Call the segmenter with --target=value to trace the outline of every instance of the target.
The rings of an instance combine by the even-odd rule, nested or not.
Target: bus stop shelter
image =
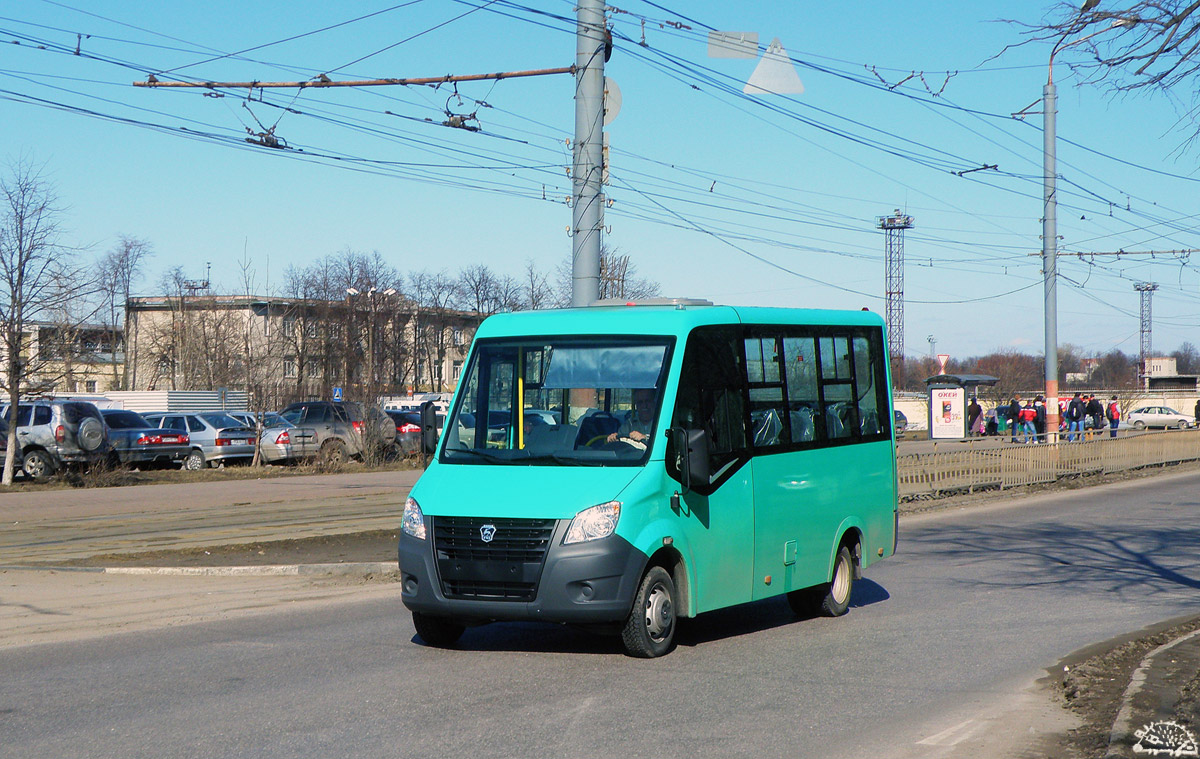
[[[968,374],[940,374],[925,379],[929,395],[929,429],[931,439],[965,439],[968,435],[967,403],[969,398],[975,397],[979,386],[993,386],[998,382],[998,378],[990,375]]]

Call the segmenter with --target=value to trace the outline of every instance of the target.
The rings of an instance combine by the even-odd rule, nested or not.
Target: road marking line
[[[954,746],[970,737],[975,731],[978,726],[977,720],[970,719],[917,742],[918,745],[941,746]]]

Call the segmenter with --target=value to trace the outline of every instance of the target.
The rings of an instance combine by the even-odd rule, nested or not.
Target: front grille
[[[554,533],[556,520],[473,517],[432,517],[435,555],[444,595],[449,598],[488,600],[531,601],[535,599],[543,563]],[[490,542],[484,542],[484,530],[493,537]]]

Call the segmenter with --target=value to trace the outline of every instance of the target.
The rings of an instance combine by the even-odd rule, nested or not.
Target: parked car
[[[260,438],[260,453],[262,461],[269,464],[284,464],[293,463],[301,459],[299,440],[306,435],[311,437],[313,433],[311,429],[306,430],[298,427],[277,414],[271,413],[268,419],[264,419],[264,425],[271,424],[263,427]]]
[[[260,419],[264,429],[273,427],[292,426],[276,412],[227,411],[225,413],[241,422],[245,426],[249,428],[257,428]]]
[[[254,455],[256,431],[223,412],[191,413],[145,413],[144,418],[154,426],[164,429],[172,429],[190,435],[189,450],[183,461],[183,469],[198,470],[210,465],[250,461]]]
[[[6,421],[0,417],[0,464],[2,464],[3,460],[7,453],[8,443],[8,426]],[[20,450],[18,445],[16,452],[16,456],[14,462],[14,472],[20,471],[23,465],[23,461]]]
[[[1144,406],[1128,413],[1125,422],[1137,429],[1143,429],[1149,427],[1173,428],[1182,430],[1191,426],[1193,421],[1191,417],[1180,413],[1169,407],[1161,406]]]
[[[894,432],[897,434],[903,433],[907,429],[908,423],[906,415],[898,409],[894,409]]]
[[[290,404],[279,415],[299,429],[288,432],[298,458],[317,456],[327,463],[339,463],[351,457],[361,458],[364,451],[370,447],[383,450],[396,445],[396,428],[393,419],[376,407],[365,408],[357,402],[309,401]]]
[[[154,465],[167,466],[174,464],[181,464],[190,451],[189,434],[181,431],[161,429],[134,411],[119,409],[105,409],[100,412],[108,428],[109,439],[115,455],[121,464],[136,466]]]
[[[17,415],[17,437],[25,474],[36,480],[45,480],[67,465],[92,463],[104,460],[110,451],[106,426],[98,409],[90,402],[56,400],[52,399],[35,401],[20,405]],[[0,410],[0,417],[11,422],[11,408],[6,403]]]
[[[406,455],[417,452],[421,449],[422,433],[420,413],[414,411],[386,410],[385,413],[394,421],[396,430],[396,440],[400,447],[402,453]]]

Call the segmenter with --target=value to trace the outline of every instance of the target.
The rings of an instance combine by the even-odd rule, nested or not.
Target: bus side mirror
[[[426,401],[420,405],[420,418],[422,449],[425,453],[430,453],[434,451],[436,447],[438,438],[436,409],[432,401]]]
[[[709,469],[709,439],[706,431],[699,429],[672,428],[670,432],[679,464],[682,485],[685,492],[692,490],[696,484],[708,485],[711,475]]]

